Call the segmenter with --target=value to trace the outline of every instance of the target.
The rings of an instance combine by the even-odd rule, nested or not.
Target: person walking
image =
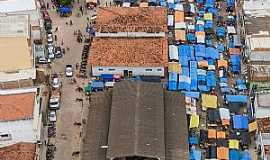
[[[57,41],[57,35],[54,35],[55,41]]]
[[[64,43],[63,40],[62,38],[61,44],[63,47]]]

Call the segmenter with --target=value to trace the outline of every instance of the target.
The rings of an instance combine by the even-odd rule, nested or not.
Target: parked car
[[[52,44],[53,42],[53,35],[50,31],[47,35],[47,42],[48,44]]]
[[[50,111],[49,114],[49,121],[52,122],[56,122],[57,120],[56,111],[52,110],[54,111]]]
[[[56,58],[61,58],[63,56],[61,47],[57,46],[59,47],[55,47],[55,53],[54,53]]]
[[[47,62],[48,62],[46,57],[38,57],[37,59],[37,63],[40,64],[47,64]]]
[[[53,110],[60,109],[60,97],[61,99],[60,95],[60,91],[58,90],[53,90],[51,96],[50,97],[49,104],[49,108]]]
[[[66,65],[65,71],[66,77],[72,77],[73,75],[73,66],[71,65]]]
[[[55,77],[54,79],[53,77],[52,84],[53,89],[57,89],[60,88],[60,79],[57,77]]]
[[[53,59],[55,58],[54,51],[54,46],[52,45],[48,45],[48,58]]]

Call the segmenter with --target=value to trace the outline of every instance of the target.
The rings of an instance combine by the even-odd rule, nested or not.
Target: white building
[[[31,34],[31,38],[32,40],[37,39],[41,39],[41,31],[43,28],[43,22],[42,17],[40,13],[39,6],[40,6],[38,2],[35,0],[0,0],[0,15],[28,15],[29,17],[30,26]]]
[[[12,145],[21,142],[36,143],[40,140],[40,136],[42,121],[42,116],[40,112],[40,99],[37,95],[37,88],[28,88],[26,89],[0,90],[0,111],[1,109],[0,116],[0,148]]]

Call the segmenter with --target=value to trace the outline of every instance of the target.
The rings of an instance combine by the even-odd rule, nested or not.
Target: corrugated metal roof
[[[134,156],[139,156],[153,158],[165,159],[164,124],[164,106],[163,89],[159,83],[136,82],[128,81],[124,81],[115,84],[113,91],[110,126],[109,132],[108,145],[107,158],[125,157]]]

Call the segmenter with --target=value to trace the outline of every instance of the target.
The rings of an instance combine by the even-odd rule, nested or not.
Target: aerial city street
[[[0,0],[0,151],[0,160],[211,160],[270,160],[270,77],[270,1],[239,0],[109,0]]]

